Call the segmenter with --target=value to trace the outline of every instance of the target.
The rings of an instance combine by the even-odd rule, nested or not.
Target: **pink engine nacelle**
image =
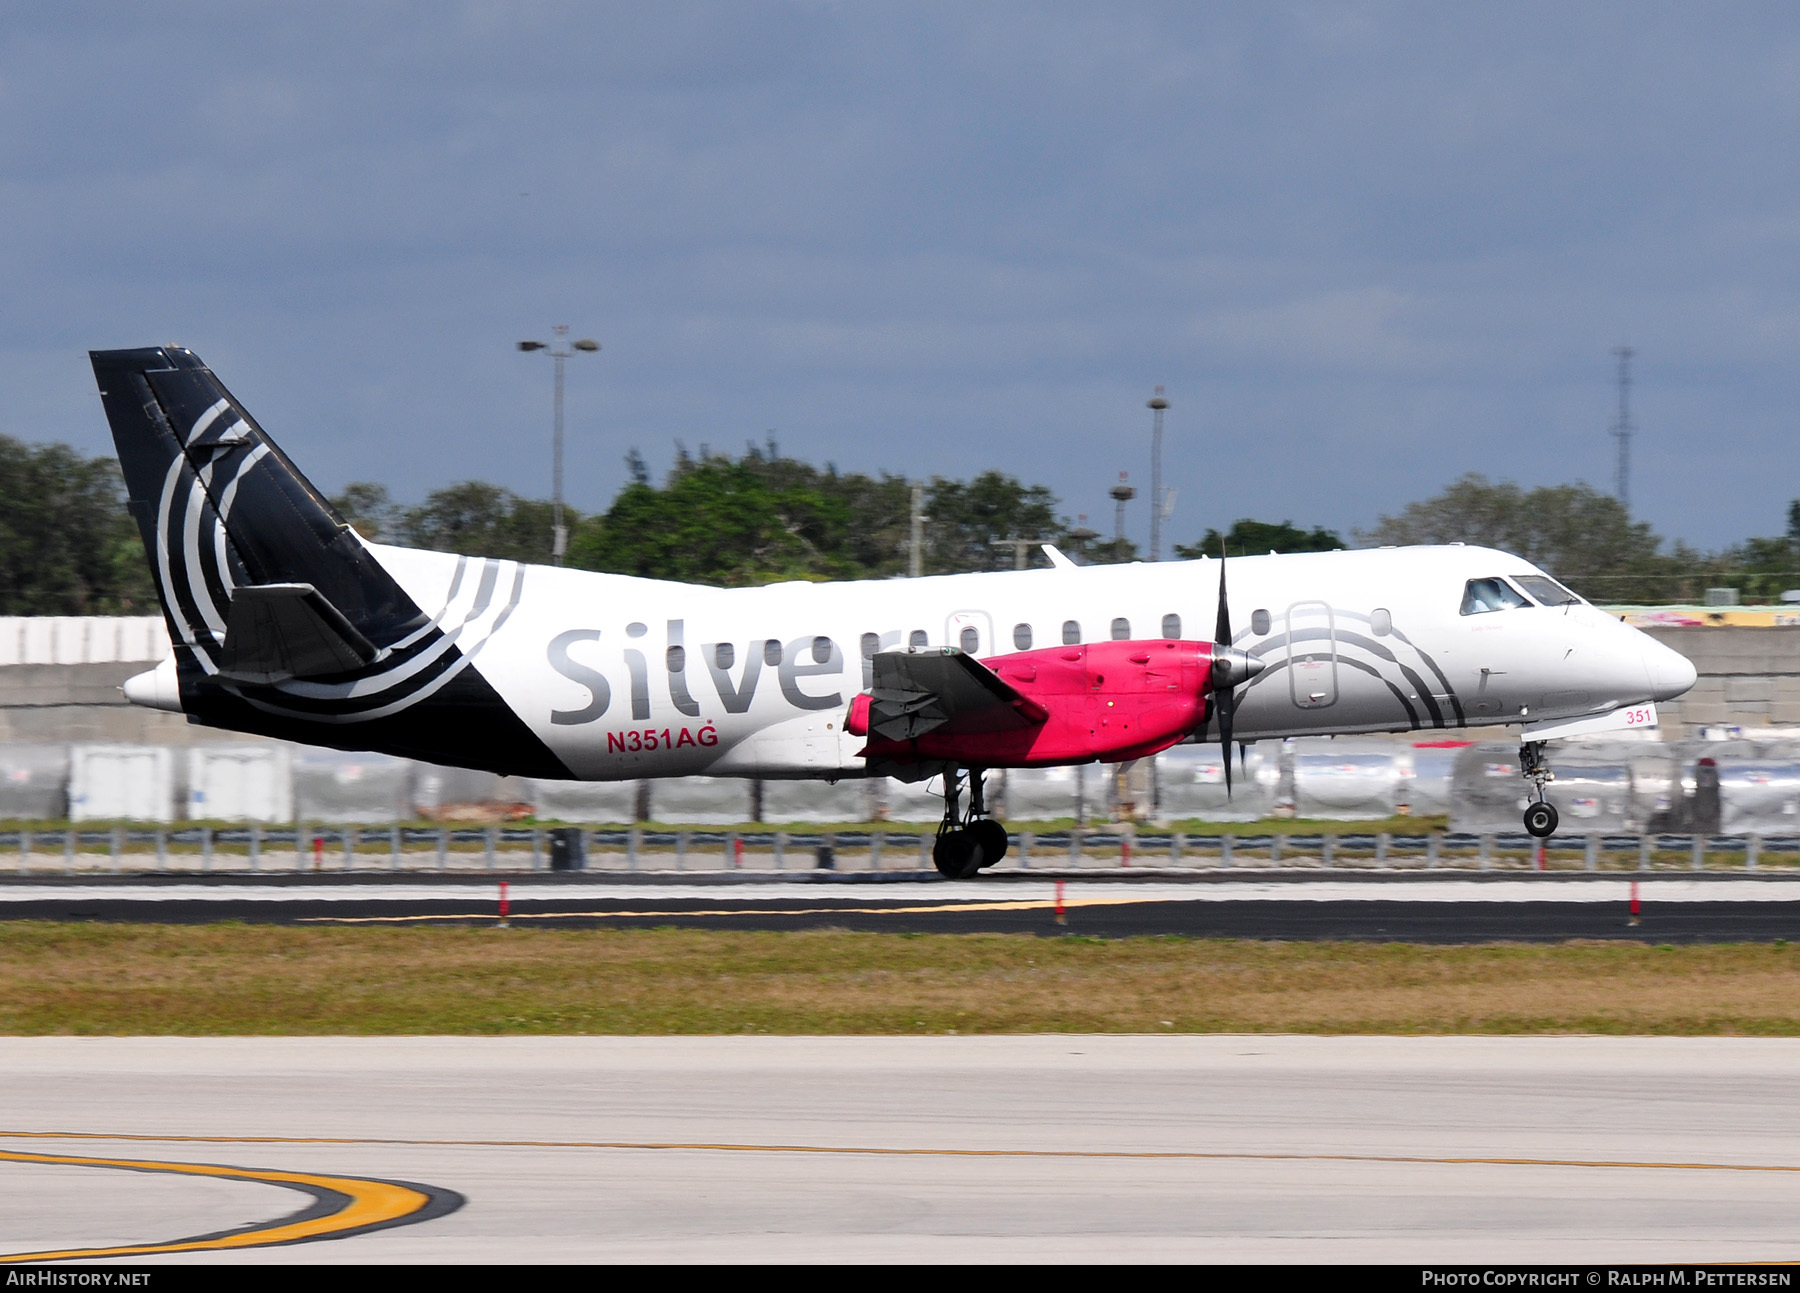
[[[1027,767],[1122,761],[1159,753],[1194,731],[1202,722],[1211,679],[1213,643],[1159,639],[1139,641],[1113,641],[1026,651],[979,661],[1028,700],[1028,706],[1001,707],[957,716],[919,737],[902,741],[873,736],[861,754],[866,758],[906,762],[941,760],[977,767]],[[852,735],[868,736],[871,696],[866,692],[853,700],[846,726]]]

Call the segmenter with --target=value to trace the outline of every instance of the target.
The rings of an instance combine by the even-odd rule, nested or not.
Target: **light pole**
[[[1163,414],[1169,403],[1163,396],[1163,386],[1156,386],[1154,395],[1146,404],[1153,413],[1153,432],[1151,474],[1151,519],[1150,558],[1153,562],[1160,561],[1160,530],[1165,503],[1161,482],[1161,460],[1163,429]]]
[[[909,578],[920,578],[923,573],[923,538],[925,485],[914,481],[909,488]]]
[[[1128,473],[1120,472],[1119,484],[1111,488],[1110,495],[1115,501],[1115,560],[1123,560],[1126,504],[1135,497],[1135,489],[1128,484]]]
[[[564,362],[575,351],[587,353],[597,352],[601,346],[596,340],[584,338],[571,343],[567,339],[569,325],[555,325],[553,343],[530,340],[517,342],[518,349],[523,352],[546,350],[554,360],[553,477],[553,532],[552,555],[554,564],[561,566],[567,546],[567,531],[564,521],[563,460],[564,426]]]

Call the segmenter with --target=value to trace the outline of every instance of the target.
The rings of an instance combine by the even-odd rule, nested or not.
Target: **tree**
[[[1800,500],[1793,500],[1786,509],[1787,531],[1781,536],[1750,538],[1705,562],[1703,584],[1734,587],[1746,601],[1776,601],[1786,592],[1800,585]]]
[[[346,521],[367,540],[380,541],[390,537],[400,515],[386,487],[374,482],[350,482],[340,493],[329,500]]]
[[[1317,552],[1339,550],[1347,546],[1340,536],[1321,527],[1308,531],[1298,528],[1289,519],[1279,523],[1262,522],[1240,517],[1222,537],[1227,554],[1252,555],[1267,553]],[[1199,543],[1191,546],[1177,545],[1174,550],[1177,556],[1190,559],[1220,556],[1221,536],[1217,530],[1209,528]]]
[[[1356,536],[1365,546],[1462,543],[1496,548],[1519,555],[1599,600],[1627,600],[1653,589],[1677,568],[1702,560],[1699,555],[1679,545],[1668,557],[1661,554],[1661,540],[1647,523],[1633,521],[1620,501],[1582,483],[1525,490],[1510,481],[1495,484],[1478,474],[1468,474],[1435,497],[1408,505],[1398,516],[1382,516],[1375,527]]]
[[[387,521],[393,532],[391,541],[402,545],[476,556],[542,563],[551,559],[553,534],[552,505],[548,502],[522,498],[509,490],[479,481],[467,481],[430,493],[422,505],[388,514]],[[565,507],[569,525],[579,524],[579,515]]]
[[[926,573],[952,573],[1013,568],[1014,554],[1010,547],[996,547],[996,541],[1018,539],[1060,541],[1067,527],[1056,516],[1057,500],[1044,486],[1023,486],[1017,479],[992,469],[967,482],[934,478],[926,489],[925,511],[928,518],[924,565]]]
[[[737,586],[794,578],[846,576],[861,573],[841,557],[853,517],[847,505],[801,480],[783,485],[769,480],[759,465],[711,455],[695,460],[682,454],[663,489],[635,479],[622,490],[605,516],[592,518],[576,531],[569,553],[570,565],[654,578]]]
[[[123,482],[114,459],[86,458],[65,444],[35,446],[0,436],[0,613],[11,615],[152,614],[160,611],[140,533],[126,506]]]
[[[1077,552],[1069,555],[1079,560],[1079,564],[1093,564],[1100,565],[1123,564],[1139,560],[1139,550],[1135,542],[1125,536],[1089,541],[1080,545]]]
[[[772,440],[735,458],[702,448],[697,458],[683,449],[662,488],[651,485],[636,453],[627,459],[633,477],[604,516],[591,518],[574,537],[569,558],[572,565],[648,577],[725,585],[750,585],[785,579],[885,578],[905,573],[910,555],[910,485],[902,476],[841,473],[831,463],[822,469],[782,455]],[[1060,537],[1053,495],[992,470],[966,482],[936,478],[926,487],[924,570],[929,573],[1012,568],[1012,550],[993,546],[997,539]]]

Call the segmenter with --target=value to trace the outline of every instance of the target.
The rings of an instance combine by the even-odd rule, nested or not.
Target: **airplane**
[[[600,781],[698,775],[767,778],[942,777],[945,808],[932,856],[944,876],[967,879],[1004,858],[1009,838],[984,803],[987,770],[1145,758],[1184,740],[1219,740],[1229,787],[1232,744],[1285,737],[1519,725],[1530,835],[1554,833],[1547,741],[1656,726],[1656,703],[1682,695],[1697,679],[1688,659],[1591,605],[1526,560],[1493,549],[1448,545],[1229,558],[1164,563],[1079,566],[1049,545],[1050,568],[900,579],[719,588],[389,546],[360,537],[192,351],[175,346],[91,352],[92,365],[171,635],[172,655],[125,684],[126,698],[217,728],[528,777]]]

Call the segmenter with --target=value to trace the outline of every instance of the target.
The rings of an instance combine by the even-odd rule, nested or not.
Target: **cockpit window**
[[[1460,610],[1461,615],[1472,615],[1531,605],[1523,596],[1502,579],[1496,577],[1471,580],[1467,583]]]
[[[1559,606],[1579,603],[1581,599],[1556,581],[1546,576],[1523,575],[1515,577],[1517,582],[1533,599],[1545,606]]]

